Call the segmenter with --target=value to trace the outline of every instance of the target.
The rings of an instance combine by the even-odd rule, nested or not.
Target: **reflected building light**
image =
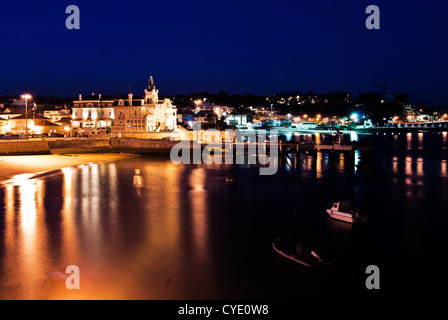
[[[10,184],[14,186],[21,186],[27,183],[32,176],[34,176],[34,174],[21,174],[14,176],[14,177],[5,183]]]
[[[110,216],[111,217],[110,221],[113,226],[116,226],[118,222],[118,210],[116,202],[117,204],[119,201],[118,197],[119,199],[120,194],[118,190],[117,173],[117,167],[115,163],[110,163],[107,168],[108,168],[109,176],[109,194],[116,200],[114,201],[108,201],[109,206]]]
[[[447,160],[442,160],[441,165],[441,175],[446,176],[447,176]]]
[[[135,169],[134,173],[133,182],[134,186],[136,189],[138,195],[142,194],[141,193],[141,189],[143,188],[143,178],[140,172],[140,169]]]
[[[345,156],[343,152],[342,151],[339,155],[339,169],[342,173],[344,170],[344,164]]]
[[[76,210],[76,202],[72,200],[76,197],[73,193],[73,188],[76,187],[76,175],[74,174],[75,170],[69,167],[61,169],[64,177],[63,188],[64,202],[62,212],[62,227],[64,231],[62,234],[62,240],[66,248],[70,247],[72,250],[64,250],[64,259],[67,261],[74,261],[78,254],[78,246],[75,245],[78,241],[76,225],[74,213]]]
[[[5,242],[6,248],[11,247],[16,243],[15,238],[15,229],[16,231],[15,222],[15,211],[14,190],[14,186],[11,184],[7,184],[5,187],[5,215],[6,213],[5,222]],[[8,252],[9,250],[5,251]]]
[[[417,175],[422,176],[423,174],[423,164],[424,162],[422,157],[418,157],[416,161],[417,161],[417,169],[416,171]]]
[[[394,173],[398,173],[398,157],[393,156],[395,157],[392,158],[392,170]]]
[[[407,149],[412,149],[412,133],[407,133],[407,138],[406,136],[407,142]]]
[[[405,174],[408,175],[412,175],[412,157],[409,157],[409,156],[405,158]]]
[[[204,190],[205,176],[205,170],[201,168],[192,171],[190,177],[190,185],[195,193],[191,195],[191,204],[192,208],[194,208],[192,217],[193,221],[194,235],[194,241],[196,249],[201,253],[205,254],[207,233],[207,217],[206,198],[207,194],[204,192],[196,192]]]
[[[322,163],[323,159],[322,158],[318,158],[316,161],[316,178],[318,179],[322,178],[323,174],[322,169]]]
[[[94,226],[98,233],[101,233],[101,229],[99,224],[100,220],[99,211],[100,213],[100,203],[101,185],[99,182],[99,173],[98,164],[91,164],[90,167],[91,184],[90,185],[91,192],[90,201],[91,214],[92,218],[92,222],[94,222]]]
[[[424,137],[423,133],[419,132],[421,133],[418,133],[418,147],[420,150],[423,146],[423,137]]]
[[[204,191],[204,177],[205,175],[203,171],[204,169],[200,168],[202,169],[198,169],[194,170],[193,171],[190,178],[190,186],[191,186],[193,191]]]
[[[36,222],[37,218],[36,201],[36,192],[37,190],[36,185],[36,181],[30,180],[26,180],[21,184],[19,188],[20,196],[20,223],[24,247],[24,252],[26,256],[33,256],[36,237]]]
[[[308,171],[312,170],[312,167],[313,161],[312,157],[307,157],[305,162],[304,162],[305,164],[304,169],[308,170]]]
[[[81,183],[80,187],[81,193],[80,192],[81,204],[81,212],[83,220],[83,224],[87,224],[86,223],[84,219],[88,214],[89,212],[89,208],[90,186],[90,182],[89,169],[87,166],[83,165],[81,168],[81,175],[82,177],[80,181]]]
[[[350,134],[350,140],[353,141],[358,141],[359,138],[357,132],[353,131],[351,131]]]
[[[361,159],[360,152],[359,150],[355,150],[355,154],[354,152],[355,158],[355,163],[354,161],[355,167],[355,172],[356,170],[356,166],[358,166],[360,162]]]
[[[73,196],[72,191],[72,169],[69,167],[65,168],[62,168],[61,171],[63,172],[64,180],[63,190],[64,196],[64,212],[68,213],[71,209],[72,205],[72,200]]]
[[[321,144],[322,140],[322,138],[321,134],[316,132],[315,135],[315,142],[317,145]]]

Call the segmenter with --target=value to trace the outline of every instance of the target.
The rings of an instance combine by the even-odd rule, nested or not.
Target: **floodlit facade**
[[[114,117],[114,110],[113,106],[114,102],[113,100],[101,100],[101,95],[88,97],[83,99],[81,94],[78,100],[73,102],[74,106],[72,109],[72,117],[71,126],[78,135],[88,135],[98,133],[106,133],[107,128],[111,128]]]
[[[115,119],[112,128],[112,133],[119,136],[125,133],[169,132],[174,131],[177,127],[177,108],[172,103],[170,99],[158,100],[158,94],[159,90],[156,89],[153,79],[151,75],[143,98],[134,98],[132,93],[129,92],[128,99],[116,99],[114,102],[114,109]]]

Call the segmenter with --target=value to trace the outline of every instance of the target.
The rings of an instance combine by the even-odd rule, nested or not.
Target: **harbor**
[[[372,135],[374,146],[373,166],[376,170],[388,174],[385,178],[357,175],[357,168],[341,153],[332,160],[329,152],[318,152],[315,159],[311,155],[280,157],[278,174],[271,176],[259,176],[257,164],[231,165],[221,164],[174,165],[166,156],[148,155],[105,162],[91,159],[77,166],[76,159],[57,155],[32,156],[37,157],[61,157],[63,170],[31,179],[18,179],[0,189],[0,199],[4,219],[0,223],[3,256],[0,277],[0,298],[85,299],[228,299],[233,298],[272,299],[330,298],[342,294],[348,298],[370,298],[372,293],[365,289],[364,269],[374,261],[391,275],[382,279],[381,297],[425,297],[437,295],[432,284],[445,285],[444,264],[439,262],[429,265],[424,259],[415,261],[412,268],[399,268],[402,264],[416,257],[436,256],[443,261],[448,258],[443,246],[446,241],[444,208],[448,205],[447,190],[447,135],[434,133]],[[307,263],[312,250],[328,265],[316,270],[279,255],[271,244],[278,238],[311,248],[291,258]],[[70,291],[46,279],[46,274],[55,272],[74,261],[82,270],[82,292]],[[333,203],[348,200],[367,218],[362,224],[350,223],[332,218],[326,211]],[[363,165],[365,158],[357,152],[355,164]],[[37,163],[49,167],[52,161],[43,159]],[[38,160],[22,158],[29,165]],[[235,177],[232,183],[225,181],[230,174]],[[275,247],[283,253],[290,247]]]

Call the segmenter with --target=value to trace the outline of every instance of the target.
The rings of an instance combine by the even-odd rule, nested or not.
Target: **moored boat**
[[[322,266],[328,264],[320,258],[315,252],[310,249],[305,245],[298,243],[294,243],[277,239],[273,241],[272,245],[275,251],[282,256],[286,258],[302,265],[309,268],[317,267]]]
[[[350,204],[347,202],[335,202],[331,208],[327,209],[327,212],[330,217],[341,221],[352,223],[361,222],[363,222],[367,219],[359,213],[358,210],[354,211],[355,210],[350,210]]]

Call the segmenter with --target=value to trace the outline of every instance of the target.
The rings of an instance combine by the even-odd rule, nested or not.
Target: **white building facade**
[[[114,101],[114,113],[116,117],[112,129],[112,133],[118,135],[132,133],[163,132],[175,131],[177,127],[177,108],[172,103],[170,99],[158,100],[158,91],[155,86],[152,76],[151,76],[143,98],[134,98],[132,93],[128,94],[128,99],[119,99]]]
[[[71,126],[74,131],[78,133],[79,136],[100,133],[106,133],[106,130],[112,126],[114,118],[113,100],[101,100],[101,95],[89,97],[83,100],[81,94],[78,100],[73,102]]]

